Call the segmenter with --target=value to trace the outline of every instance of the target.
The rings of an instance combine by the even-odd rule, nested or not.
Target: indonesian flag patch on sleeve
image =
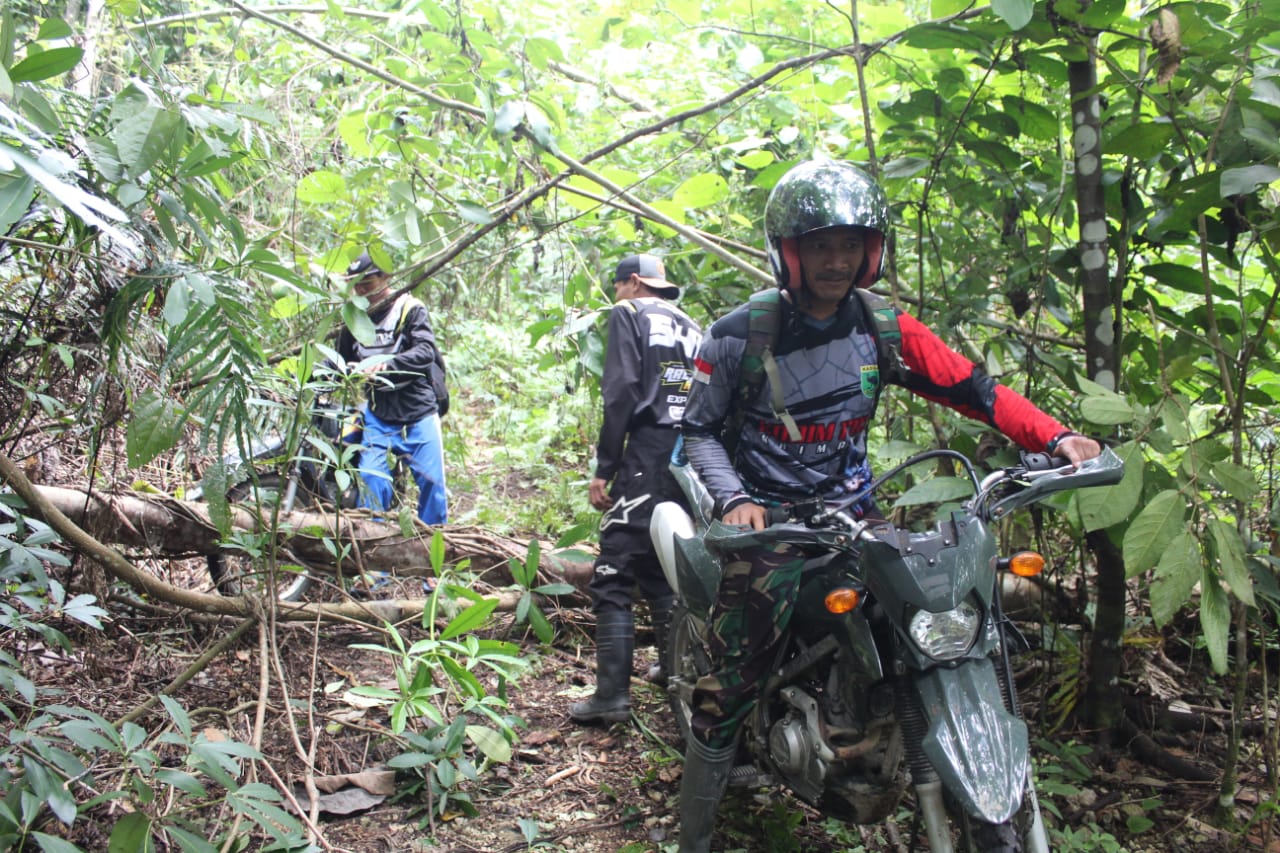
[[[705,384],[709,384],[713,371],[713,365],[699,358],[695,358],[693,380]]]

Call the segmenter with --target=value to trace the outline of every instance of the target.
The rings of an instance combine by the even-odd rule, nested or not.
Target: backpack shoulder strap
[[[884,381],[902,384],[910,373],[902,357],[901,349],[902,337],[896,311],[888,300],[864,288],[854,288],[871,323],[872,332],[876,343],[878,365],[882,378],[881,387]]]
[[[785,393],[774,355],[781,328],[781,295],[778,289],[771,288],[752,294],[748,301],[749,322],[747,336],[739,370],[735,407],[728,420],[723,441],[732,458],[745,416],[747,406],[759,396],[767,376],[771,386],[770,406],[775,416],[784,423],[792,440],[798,441],[800,437],[799,427],[785,407]]]

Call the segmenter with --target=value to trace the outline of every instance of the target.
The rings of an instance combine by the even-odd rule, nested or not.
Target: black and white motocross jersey
[[[643,427],[675,428],[680,424],[690,388],[693,360],[701,339],[700,326],[668,300],[656,296],[618,301],[611,312],[608,327],[608,343],[602,383],[604,418],[597,449],[596,477],[609,480],[616,474],[621,461],[627,434]]]

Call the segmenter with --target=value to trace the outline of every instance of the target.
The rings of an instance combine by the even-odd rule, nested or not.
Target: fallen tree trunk
[[[511,584],[510,559],[526,559],[528,544],[476,527],[432,527],[414,519],[414,535],[404,536],[398,524],[373,519],[367,509],[336,512],[294,511],[275,518],[275,544],[293,559],[315,571],[330,573],[386,572],[408,577],[432,576],[430,546],[434,532],[441,532],[445,548],[444,563],[452,566],[468,560],[470,569],[495,586]],[[214,553],[221,549],[221,537],[206,504],[141,493],[86,491],[61,487],[33,486],[43,499],[99,541],[141,551],[162,559]],[[545,545],[541,550],[541,582],[566,581],[583,590],[591,566],[553,554]],[[269,531],[272,523],[241,505],[231,507],[232,527],[261,534]],[[334,552],[344,555],[340,562],[334,559]]]
[[[72,489],[35,486],[8,457],[0,454],[0,476],[27,505],[27,513],[44,521],[63,538],[66,545],[102,566],[108,574],[152,599],[201,613],[252,618],[261,617],[263,602],[245,597],[227,597],[176,587],[139,568],[118,551],[99,539],[141,550],[154,557],[176,557],[216,551],[220,539],[204,505],[150,495],[93,493]],[[293,553],[317,556],[316,570],[334,569],[334,560],[325,546],[325,537],[358,545],[350,553],[359,554],[365,568],[417,575],[430,574],[429,546],[434,529],[441,530],[448,562],[455,564],[465,558],[495,574],[488,582],[498,587],[510,582],[509,559],[527,554],[525,546],[515,540],[471,528],[432,528],[421,525],[416,536],[402,537],[396,527],[347,514],[291,513],[282,519],[288,526],[276,525],[275,542]],[[422,600],[278,605],[275,618],[289,620],[352,620],[372,623],[401,621],[422,613]],[[581,590],[591,566],[552,556],[542,562],[539,573],[554,580],[567,579]],[[247,530],[261,530],[267,527],[257,515],[238,507],[233,510],[232,524]],[[519,595],[497,594],[500,606],[514,607]],[[351,569],[361,564],[344,559]]]

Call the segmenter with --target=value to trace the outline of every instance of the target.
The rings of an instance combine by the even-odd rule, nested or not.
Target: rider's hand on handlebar
[[[1060,440],[1054,450],[1053,455],[1066,459],[1077,467],[1083,462],[1095,458],[1101,454],[1101,445],[1096,441],[1086,436],[1080,435],[1068,435]]]
[[[756,530],[763,530],[768,526],[767,511],[762,505],[752,502],[745,502],[733,507],[722,519],[725,524],[731,525],[748,526]]]

